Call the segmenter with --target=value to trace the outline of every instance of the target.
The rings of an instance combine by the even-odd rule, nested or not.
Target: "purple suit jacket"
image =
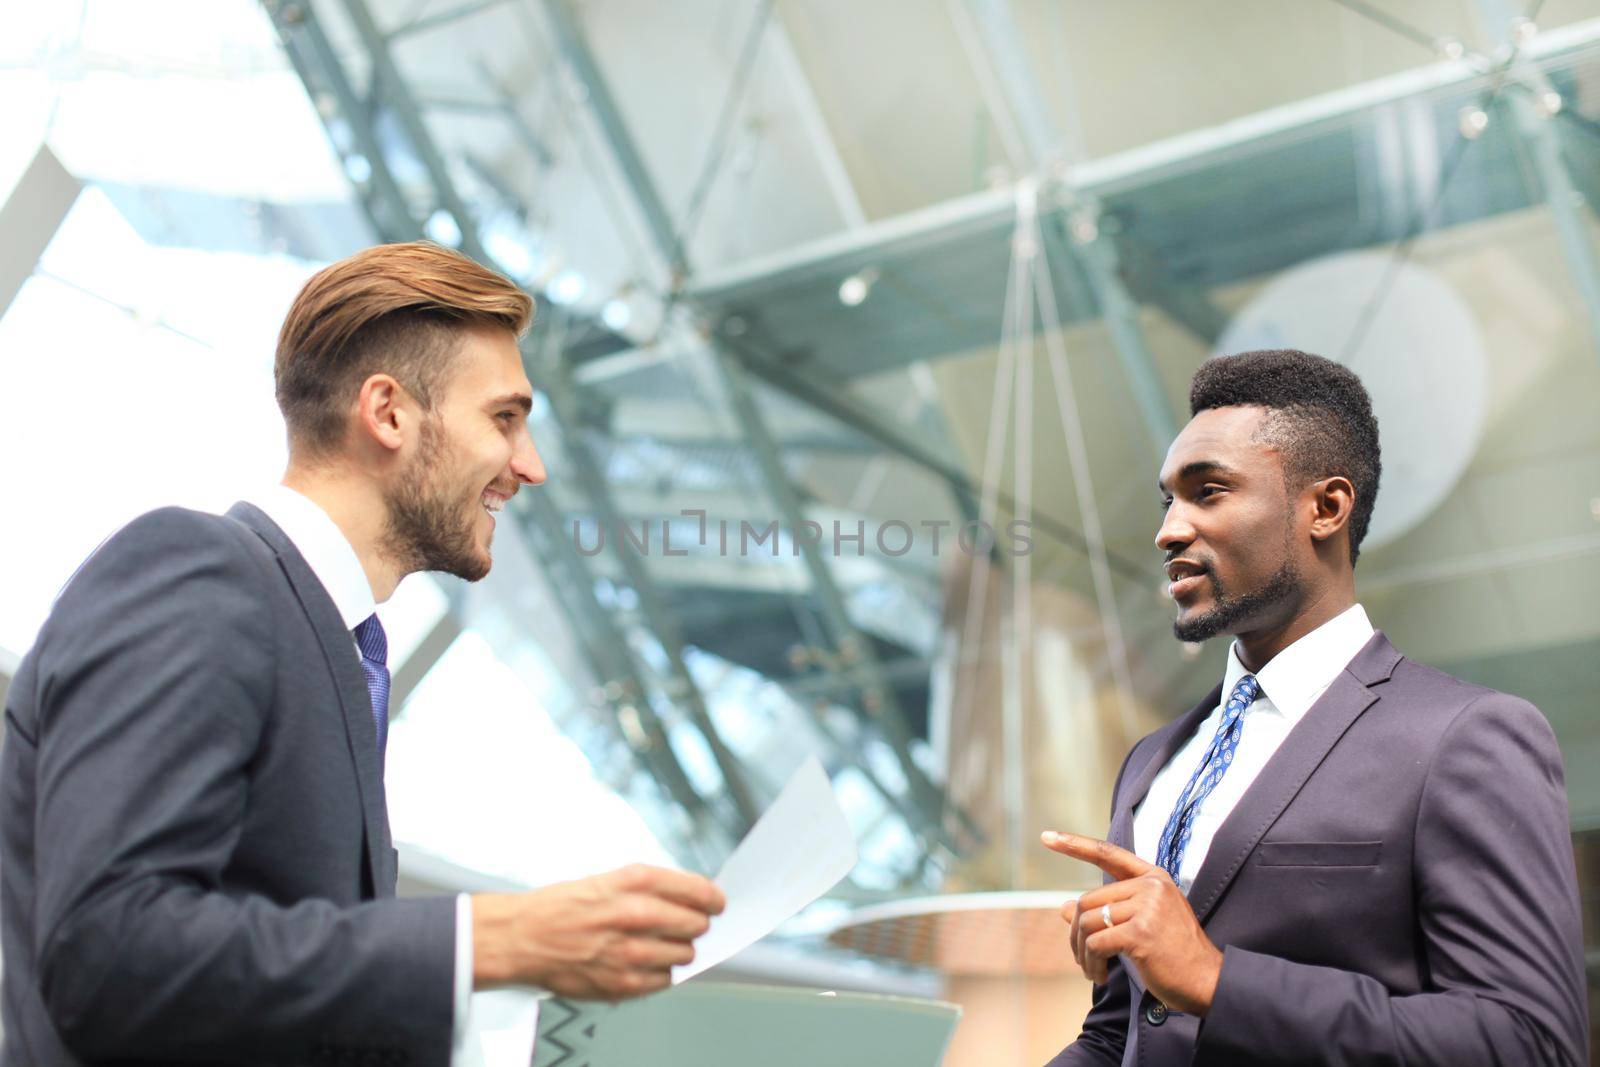
[[[1048,1065],[1248,1065],[1252,1064],[1575,1065],[1587,1063],[1587,1002],[1579,903],[1561,760],[1554,734],[1536,707],[1516,697],[1471,685],[1407,659],[1378,632],[1295,727],[1220,828],[1188,897],[1224,962],[1213,1005],[1204,1019],[1166,1010],[1119,958],[1096,995],[1080,1036]],[[1155,777],[1217,704],[1220,689],[1172,723],[1141,740],[1128,755],[1115,788],[1109,840],[1133,849],[1133,814]]]

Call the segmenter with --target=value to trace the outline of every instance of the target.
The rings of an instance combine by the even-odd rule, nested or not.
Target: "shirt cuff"
[[[465,892],[456,897],[456,910],[452,1042],[453,1056],[458,1059],[464,1050],[469,1029],[468,1024],[474,962],[473,957],[473,934],[471,896]]]
[[[456,928],[451,1067],[513,1067],[530,1063],[535,1049],[540,1001],[552,995],[547,991],[533,986],[515,986],[479,993],[473,991],[473,948],[471,895],[462,893],[456,899]]]

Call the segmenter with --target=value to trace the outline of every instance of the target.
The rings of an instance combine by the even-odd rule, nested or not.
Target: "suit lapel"
[[[1133,813],[1149,791],[1154,779],[1191,737],[1201,722],[1216,708],[1221,692],[1220,683],[1209,695],[1164,729],[1152,755],[1140,766],[1116,800],[1109,840],[1123,848],[1133,851]]]
[[[1387,680],[1401,657],[1380,631],[1368,642],[1292,730],[1245,793],[1231,814],[1222,822],[1187,897],[1199,919],[1203,924],[1265,832],[1272,826],[1345,732],[1381,695],[1374,689]]]
[[[351,633],[345,627],[332,600],[299,551],[278,526],[252,504],[240,502],[227,515],[245,523],[272,547],[290,584],[307,615],[333,678],[358,783],[366,833],[365,848],[368,870],[376,894],[385,895],[395,883],[383,778],[373,721],[370,697]]]

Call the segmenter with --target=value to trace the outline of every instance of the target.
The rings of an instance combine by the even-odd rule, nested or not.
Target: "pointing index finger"
[[[1091,863],[1118,880],[1125,880],[1143,875],[1156,868],[1133,853],[1106,841],[1079,835],[1045,831],[1041,836],[1042,843],[1053,851]]]

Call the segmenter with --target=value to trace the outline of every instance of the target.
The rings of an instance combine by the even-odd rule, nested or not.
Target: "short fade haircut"
[[[1349,478],[1356,495],[1348,527],[1351,562],[1353,566],[1370,523],[1381,474],[1379,432],[1368,392],[1356,374],[1334,361],[1298,350],[1278,349],[1253,351],[1209,359],[1195,372],[1190,391],[1191,416],[1210,409],[1234,406],[1259,406],[1269,411],[1256,438],[1276,448],[1282,456],[1287,491],[1294,494],[1313,481],[1337,475]]]
[[[331,265],[312,276],[296,297],[283,323],[274,358],[275,395],[286,424],[291,447],[312,460],[334,452],[347,432],[348,413],[364,381],[374,373],[389,373],[429,411],[445,382],[463,330],[492,325],[519,336],[532,324],[534,300],[514,283],[457,252],[433,243],[421,241],[372,247]]]

